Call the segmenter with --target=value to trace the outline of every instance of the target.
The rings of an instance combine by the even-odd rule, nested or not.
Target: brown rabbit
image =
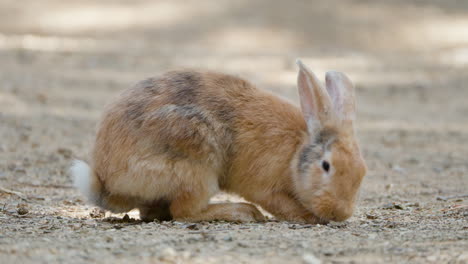
[[[254,205],[246,203],[227,203],[209,204],[210,198],[221,190],[239,195],[249,201],[261,206],[280,220],[314,223],[322,223],[330,220],[343,221],[352,215],[357,191],[366,172],[366,167],[355,138],[353,124],[355,113],[354,88],[349,79],[342,73],[329,71],[326,75],[326,90],[312,72],[299,61],[298,85],[302,112],[294,105],[237,77],[218,73],[190,71],[171,71],[157,78],[148,79],[125,91],[118,100],[109,106],[100,125],[91,159],[91,166],[77,160],[71,169],[77,186],[96,204],[113,212],[125,212],[138,207],[142,220],[157,220],[202,221],[219,220],[247,222],[264,220],[264,216]]]

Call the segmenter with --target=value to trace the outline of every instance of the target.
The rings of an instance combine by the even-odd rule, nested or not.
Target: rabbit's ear
[[[354,87],[352,83],[348,77],[343,73],[334,71],[330,71],[326,73],[326,88],[331,98],[332,103],[334,111],[336,115],[341,121],[348,122],[352,124],[355,118],[355,96]]]
[[[299,67],[299,71],[297,83],[298,87],[301,107],[308,129],[308,133],[313,133],[319,124],[330,118],[331,106],[331,101],[329,96],[324,87],[313,73],[299,60],[295,61]]]

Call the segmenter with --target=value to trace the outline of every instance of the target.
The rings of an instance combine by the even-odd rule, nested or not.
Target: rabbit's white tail
[[[91,202],[96,203],[99,198],[100,194],[95,191],[99,190],[98,186],[93,186],[98,182],[94,179],[95,175],[92,172],[90,166],[86,162],[79,160],[75,160],[70,168],[70,172],[73,178],[73,182],[74,186],[80,190],[87,198]]]
[[[127,212],[136,207],[131,198],[115,195],[110,195],[105,189],[94,171],[85,161],[75,160],[70,168],[70,174],[72,175],[74,186],[80,190],[86,197],[89,202],[102,208],[117,213]]]

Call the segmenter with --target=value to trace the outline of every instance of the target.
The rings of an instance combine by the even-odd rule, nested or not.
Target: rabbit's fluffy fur
[[[78,161],[71,169],[78,185],[94,204],[113,212],[125,212],[138,207],[142,219],[150,221],[154,219],[164,220],[199,221],[221,220],[232,221],[260,221],[265,218],[254,205],[246,203],[227,203],[209,204],[210,198],[220,190],[237,194],[249,201],[259,205],[279,219],[293,221],[314,223],[345,220],[352,214],[356,194],[366,169],[354,136],[354,90],[351,83],[344,74],[333,72],[327,74],[326,89],[311,72],[299,61],[300,69],[298,83],[302,111],[292,104],[237,77],[213,72],[183,71],[171,71],[157,78],[150,78],[125,91],[118,99],[107,108],[99,127],[89,167],[83,162]],[[324,163],[329,163],[328,172]]]

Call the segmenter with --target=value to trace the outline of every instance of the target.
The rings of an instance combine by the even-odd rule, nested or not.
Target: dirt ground
[[[468,82],[468,1],[444,0],[415,0],[249,1],[245,0],[179,1],[118,1],[0,0],[0,188],[0,263],[307,263],[458,263],[468,263]],[[191,67],[219,70],[241,76],[264,88],[297,102],[295,83],[297,70],[293,60],[299,56],[322,77],[326,69],[345,71],[356,84],[358,105],[357,131],[369,169],[362,187],[355,215],[346,222],[315,226],[273,221],[247,224],[209,223],[191,224],[174,222],[140,223],[137,211],[128,216],[103,214],[85,203],[82,196],[73,188],[67,170],[73,158],[86,159],[103,106],[121,90],[144,78],[157,75],[169,69]],[[237,200],[233,196],[219,195],[218,200]]]

